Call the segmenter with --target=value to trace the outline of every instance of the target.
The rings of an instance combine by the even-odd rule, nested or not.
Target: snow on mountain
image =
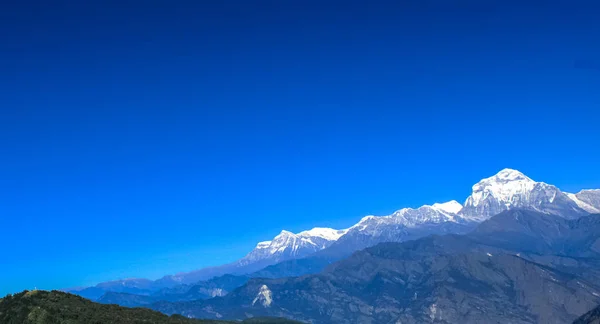
[[[272,302],[272,293],[270,289],[269,289],[267,285],[262,285],[256,297],[252,300],[252,305],[255,305],[258,301],[264,307],[270,307],[270,306]]]
[[[444,203],[436,203],[415,208],[404,208],[386,216],[365,216],[358,223],[346,230],[339,230],[328,228],[315,228],[295,234],[284,230],[272,240],[258,243],[254,249],[243,258],[223,268],[219,267],[198,272],[202,277],[196,276],[191,278],[197,279],[227,273],[236,273],[241,274],[289,259],[300,258],[330,247],[335,244],[337,249],[341,245],[352,251],[386,241],[401,241],[435,233],[462,233],[477,223],[508,209],[515,208],[524,208],[573,218],[589,213],[600,212],[600,190],[584,190],[576,194],[563,193],[555,186],[533,180],[517,170],[505,169],[491,177],[483,179],[472,187],[472,193],[466,200],[464,206],[454,200]]]
[[[491,177],[483,179],[472,187],[472,193],[466,200],[464,206],[454,200],[449,202],[422,206],[418,208],[404,208],[386,216],[366,216],[349,229],[348,233],[339,240],[340,244],[362,247],[385,241],[399,241],[419,235],[441,231],[448,233],[455,231],[463,231],[472,224],[480,222],[508,209],[515,208],[522,208],[560,215],[567,218],[574,218],[592,212],[600,212],[600,190],[586,190],[575,195],[561,192],[557,187],[541,182],[536,182],[519,171],[511,169],[505,169]]]
[[[270,244],[271,246],[272,241],[262,241],[264,242],[259,242],[256,247],[256,249],[265,249],[269,248]]]
[[[588,213],[600,213],[600,190],[583,190],[576,194],[563,193],[555,186],[533,180],[517,170],[505,169],[495,175],[481,180],[472,187],[472,193],[466,200],[464,206],[454,200],[444,203],[436,203],[415,208],[404,208],[386,216],[365,216],[358,223],[346,230],[339,230],[328,228],[315,228],[295,234],[284,230],[271,240],[258,243],[254,249],[243,258],[230,264],[165,277],[156,281],[154,285],[169,286],[178,283],[190,283],[229,273],[238,274],[245,274],[285,260],[304,257],[327,248],[336,249],[342,248],[350,252],[382,242],[408,240],[431,234],[462,233],[469,230],[475,224],[510,208],[524,208],[558,215],[568,218],[575,218]],[[131,282],[120,286],[132,284],[136,289],[150,286],[145,282]],[[122,289],[109,282],[110,289]]]
[[[166,276],[158,280],[163,282],[168,283],[172,286],[175,284],[188,284],[226,274],[244,275],[256,271],[285,260],[296,258],[300,258],[329,247],[333,242],[346,233],[346,230],[339,230],[328,228],[315,228],[295,234],[285,230],[281,231],[273,240],[259,242],[252,251],[242,258],[231,263],[219,266],[203,268],[195,271]]]
[[[406,227],[416,227],[425,224],[434,224],[452,221],[456,221],[457,214],[454,211],[462,209],[462,205],[455,201],[451,201],[443,204],[434,204],[433,206],[425,205],[415,209],[411,208],[404,208],[386,216],[368,216],[364,217],[355,225],[350,228],[349,231],[360,231],[364,233],[374,233],[381,227],[393,225],[400,225]]]
[[[273,240],[260,242],[251,252],[238,262],[242,265],[249,264],[260,261],[269,260],[273,263],[293,258],[299,258],[308,255],[326,248],[346,233],[347,230],[339,230],[328,228],[315,228],[295,234],[286,230],[282,230]]]
[[[475,223],[463,218],[457,213],[462,209],[462,205],[454,200],[446,203],[422,206],[418,208],[404,208],[386,216],[365,216],[355,225],[350,228],[346,234],[342,236],[325,251],[326,255],[336,257],[344,257],[358,250],[384,242],[399,242],[416,239],[432,234],[463,234],[473,229]]]
[[[533,190],[536,183],[531,179],[519,171],[511,169],[503,169],[497,174],[491,177],[483,179],[473,186],[473,192],[471,196],[467,198],[467,202],[465,205],[479,206],[487,197],[491,196],[503,202],[504,204],[509,205],[512,200],[519,195]]]
[[[453,214],[457,214],[461,211],[463,207],[460,203],[455,200],[454,200],[444,203],[436,203],[432,205],[432,209],[433,208],[440,211]]]
[[[339,230],[328,228],[313,228],[313,229],[306,231],[305,231],[298,233],[299,236],[306,237],[317,237],[332,241],[336,240],[347,232],[347,229],[343,230]]]
[[[600,213],[600,189],[590,189],[588,190],[582,190],[576,194],[566,193],[568,197],[574,201],[580,208],[590,213]]]
[[[460,214],[465,217],[478,221],[484,220],[503,211],[513,208],[525,208],[547,213],[557,214],[570,218],[577,217],[586,214],[585,210],[581,209],[568,195],[560,191],[557,187],[541,182],[536,182],[517,170],[505,169],[493,176],[482,180],[473,186],[472,194],[468,197]]]

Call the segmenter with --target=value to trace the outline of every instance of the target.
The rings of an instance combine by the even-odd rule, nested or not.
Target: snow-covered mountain
[[[417,238],[431,234],[464,233],[469,231],[477,224],[505,210],[517,208],[528,209],[561,216],[567,218],[574,218],[591,213],[600,212],[600,190],[584,190],[577,194],[563,193],[557,187],[541,182],[536,182],[519,171],[511,169],[505,169],[491,177],[483,179],[472,187],[472,193],[466,200],[464,206],[454,200],[449,202],[422,206],[418,208],[404,208],[386,216],[366,216],[348,230],[329,250],[337,250],[332,254],[343,255],[382,242],[399,242]]]
[[[541,182],[536,182],[517,170],[505,169],[493,176],[482,180],[473,186],[472,194],[468,197],[460,214],[465,217],[469,217],[481,221],[489,218],[503,211],[514,208],[525,208],[547,213],[560,215],[567,218],[574,218],[589,213],[580,207],[569,195],[560,191],[557,187]]]
[[[254,250],[253,250],[238,262],[242,265],[244,265],[266,260],[271,260],[275,263],[281,261],[293,258],[299,258],[329,247],[332,243],[336,241],[348,231],[346,230],[337,230],[329,228],[315,228],[296,234],[284,230],[272,240],[258,243]]]
[[[282,261],[301,258],[324,249],[328,247],[346,233],[347,230],[339,230],[328,228],[315,228],[295,234],[291,232],[284,230],[270,241],[259,242],[253,250],[244,257],[231,263],[214,267],[209,267],[190,272],[168,275],[156,281],[163,285],[192,284],[197,282],[226,274],[242,275],[251,273]]]
[[[131,288],[129,281],[126,286],[131,289],[145,289],[149,286],[166,287],[184,283],[192,283],[225,274],[247,274],[282,261],[302,258],[320,251],[333,251],[331,254],[344,255],[363,248],[387,241],[398,242],[417,238],[431,234],[464,233],[472,229],[476,224],[506,210],[516,208],[528,209],[557,215],[567,218],[574,218],[591,213],[600,213],[600,190],[583,190],[576,194],[562,192],[555,186],[533,180],[517,170],[505,169],[495,175],[481,180],[472,187],[472,192],[463,205],[454,200],[444,203],[436,203],[415,208],[404,208],[386,216],[365,216],[356,224],[345,230],[339,230],[328,228],[315,228],[295,234],[284,230],[271,240],[258,243],[254,249],[243,258],[232,263],[216,267],[205,268],[192,272],[163,277],[150,285],[146,282]],[[93,289],[104,288],[100,284]]]
[[[335,259],[349,255],[353,252],[383,242],[400,242],[418,238],[432,234],[461,234],[470,231],[477,223],[467,218],[460,216],[460,212],[463,208],[461,204],[454,200],[449,202],[430,205],[425,205],[415,209],[411,208],[403,208],[387,216],[366,216],[353,226],[328,249],[327,253]]]
[[[459,221],[458,214],[462,208],[461,204],[454,200],[449,202],[441,204],[437,203],[431,206],[427,205],[414,209],[410,208],[403,208],[387,216],[374,216],[372,215],[364,217],[356,224],[349,229],[349,231],[358,231],[369,234],[375,234],[383,227],[393,225],[398,225],[409,228],[416,227],[425,224],[436,224],[446,222],[455,222]]]
[[[600,189],[593,189],[591,190],[582,190],[576,194],[567,193],[567,196],[571,199],[582,209],[590,213],[600,213]]]

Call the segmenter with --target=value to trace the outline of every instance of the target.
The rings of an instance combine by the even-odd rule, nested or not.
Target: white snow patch
[[[319,237],[328,240],[333,241],[337,240],[349,230],[346,229],[340,230],[329,228],[321,228],[317,227],[310,230],[304,231],[297,234],[298,236],[307,237]]]
[[[222,288],[214,288],[216,289],[212,289],[210,292],[211,297],[221,297],[225,295],[226,294]]]
[[[255,305],[255,303],[260,301],[263,306],[266,307],[270,307],[270,306],[272,302],[272,293],[270,289],[269,289],[267,285],[262,285],[257,295],[254,299],[251,305]]]
[[[265,249],[269,247],[272,241],[262,241],[264,242],[259,242],[256,247],[258,249]]]
[[[566,193],[566,194],[570,199],[576,203],[578,207],[590,213],[600,213],[600,209],[593,206],[585,202],[580,200],[575,194],[570,193]]]
[[[432,208],[445,212],[454,214],[458,214],[463,207],[460,203],[455,200],[454,200],[444,203],[436,203],[432,205]]]

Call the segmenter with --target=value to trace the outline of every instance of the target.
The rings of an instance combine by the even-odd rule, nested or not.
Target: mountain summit
[[[566,194],[560,191],[557,187],[541,182],[536,182],[519,171],[511,169],[503,169],[497,174],[491,177],[483,179],[472,187],[472,193],[467,199],[460,214],[476,220],[484,220],[503,211],[513,208],[525,208],[547,213],[560,215],[569,218],[575,218],[588,213]]]

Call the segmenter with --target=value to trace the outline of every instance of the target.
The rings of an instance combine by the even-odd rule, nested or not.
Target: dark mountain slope
[[[574,324],[600,324],[600,306],[599,306],[590,311],[579,318],[572,323]]]
[[[399,321],[403,323],[426,323],[435,320],[442,323],[472,323],[509,321],[513,323],[564,323],[570,321],[600,301],[596,294],[600,292],[600,287],[568,274],[561,273],[512,255],[502,254],[495,255],[482,252],[471,252],[463,254],[440,254],[423,251],[415,253],[395,243],[390,243],[360,252],[334,266],[322,274],[297,278],[268,280],[254,279],[241,288],[222,298],[216,298],[204,302],[154,305],[156,309],[169,313],[178,313],[200,317],[223,315],[228,318],[244,318],[247,314],[258,315],[283,316],[299,319],[312,319],[319,323],[385,323]]]
[[[482,243],[517,251],[541,254],[567,255],[574,257],[587,257],[596,258],[600,257],[600,214],[584,216],[574,220],[570,220],[552,215],[525,210],[514,210],[499,214],[480,224],[469,236]]]
[[[574,220],[568,220],[552,215],[544,214],[523,210],[517,210],[509,212],[504,212],[484,222],[468,236],[476,242],[515,253],[528,260],[551,267],[557,270],[573,274],[590,281],[600,281],[600,215],[596,214],[582,217]]]

